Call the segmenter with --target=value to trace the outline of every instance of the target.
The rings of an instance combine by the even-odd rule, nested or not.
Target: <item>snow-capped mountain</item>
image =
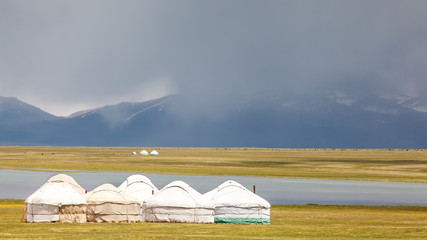
[[[0,125],[11,124],[17,124],[35,122],[44,121],[44,120],[48,121],[58,119],[58,117],[45,112],[38,108],[26,103],[21,101],[16,98],[12,97],[0,97]]]
[[[421,98],[413,98],[398,96],[379,96],[372,94],[356,95],[341,91],[329,91],[324,93],[299,94],[279,93],[253,94],[220,104],[205,106],[199,104],[193,105],[181,96],[175,95],[149,101],[133,103],[125,102],[96,109],[80,111],[65,118],[57,118],[29,105],[22,104],[32,110],[20,115],[12,114],[22,108],[20,102],[12,104],[1,105],[0,140],[1,144],[26,145],[133,146],[153,146],[236,147],[349,148],[427,148],[427,113],[422,109],[425,101]],[[12,121],[8,119],[15,119],[16,125],[5,124]],[[24,121],[31,117],[34,121]]]
[[[384,95],[386,96],[381,96],[385,99],[390,100],[404,107],[420,112],[427,112],[427,97],[415,97],[400,95]]]
[[[123,124],[130,121],[137,116],[148,112],[153,110],[157,111],[161,111],[163,106],[172,100],[172,96],[168,96],[160,99],[143,102],[123,102],[116,105],[109,105],[99,108],[89,110],[85,110],[74,113],[67,117],[69,119],[81,119],[94,117],[98,117],[102,118],[105,123],[112,126]]]

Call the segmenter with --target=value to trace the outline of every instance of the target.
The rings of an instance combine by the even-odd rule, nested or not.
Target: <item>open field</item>
[[[427,207],[376,207],[354,206],[321,206],[317,205],[289,206],[274,205],[271,209],[271,225],[243,225],[156,223],[131,223],[127,224],[101,223],[68,224],[62,223],[20,223],[24,208],[23,200],[10,200],[2,199],[0,203],[0,238],[11,239],[133,239],[149,238],[164,239],[427,239]]]
[[[139,152],[143,148],[99,148],[77,147],[0,147],[0,169],[62,169],[165,173],[174,174],[224,175],[270,176],[283,177],[366,180],[384,181],[427,182],[427,151],[419,150],[375,150],[287,149],[201,148],[156,148],[161,156],[131,156],[132,151]],[[23,200],[0,199],[0,238],[11,239],[136,239],[146,238],[167,239],[427,239],[427,207],[345,206],[331,206],[311,205],[293,206],[273,205],[271,209],[271,225],[172,224],[164,223],[134,223],[124,224],[96,223],[74,224],[48,223],[20,223],[24,208]],[[149,151],[154,148],[144,148]]]
[[[139,152],[143,148],[77,147],[17,147],[1,146],[0,151],[0,169],[57,169],[136,172],[199,175],[217,175],[260,176],[298,178],[335,179],[356,180],[415,182],[427,182],[427,150],[360,150],[338,149],[265,149],[243,148],[156,148],[159,152],[160,156],[131,156],[131,151]],[[144,148],[149,151],[155,148]]]

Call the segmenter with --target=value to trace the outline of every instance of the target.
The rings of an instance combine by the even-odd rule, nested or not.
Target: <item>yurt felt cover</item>
[[[78,193],[70,184],[62,182],[48,182],[41,187],[27,198],[25,202],[26,208],[25,218],[27,222],[52,222],[56,221],[63,222],[86,222],[86,201],[83,196]]]
[[[215,206],[215,223],[244,224],[270,224],[270,204],[264,199],[244,187],[235,181],[229,180],[204,195],[206,197],[211,200]]]
[[[62,182],[70,184],[79,194],[84,195],[86,191],[75,181],[75,179],[68,175],[64,174],[59,174],[50,178],[47,182],[47,183],[52,182]]]
[[[148,154],[149,153],[145,150],[143,150],[140,152],[140,156],[141,155],[147,156]]]
[[[90,222],[134,222],[141,221],[141,208],[138,200],[122,192],[117,188],[110,184],[103,184],[92,191],[86,194],[86,200],[88,204],[87,209],[87,220]]]
[[[153,190],[155,194],[159,191],[150,180],[145,176],[138,174],[134,175],[132,175],[127,178],[118,188],[119,189],[125,193],[135,198],[142,204],[143,201],[153,196]]]
[[[143,208],[145,212],[145,220],[151,222],[179,222],[202,223],[214,223],[214,207],[211,201],[207,200],[199,193],[184,182],[180,181],[174,181],[163,188],[156,194],[146,202],[144,204]]]

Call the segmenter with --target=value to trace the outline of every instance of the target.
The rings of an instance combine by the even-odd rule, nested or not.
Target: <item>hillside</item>
[[[144,102],[124,102],[95,109],[81,111],[64,118],[55,117],[35,107],[15,99],[2,98],[0,124],[1,144],[6,145],[124,146],[143,146],[244,147],[319,148],[426,148],[427,138],[427,114],[424,110],[426,105],[420,99],[416,99],[370,95],[358,96],[337,92],[328,92],[320,94],[305,96],[299,96],[280,94],[261,94],[242,97],[221,106],[208,106],[204,108],[194,108],[184,97],[175,95]]]

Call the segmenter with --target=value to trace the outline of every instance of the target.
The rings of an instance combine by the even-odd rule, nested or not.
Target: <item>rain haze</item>
[[[55,115],[66,116],[77,111],[127,101],[143,101],[173,94],[181,94],[194,109],[208,109],[224,105],[232,98],[260,92],[294,92],[306,94],[339,85],[346,85],[362,91],[413,96],[422,96],[427,86],[427,0],[380,0],[344,1],[340,0],[310,1],[297,0],[293,1],[218,1],[110,1],[106,0],[78,1],[29,1],[1,0],[0,8],[0,96],[13,96]]]

